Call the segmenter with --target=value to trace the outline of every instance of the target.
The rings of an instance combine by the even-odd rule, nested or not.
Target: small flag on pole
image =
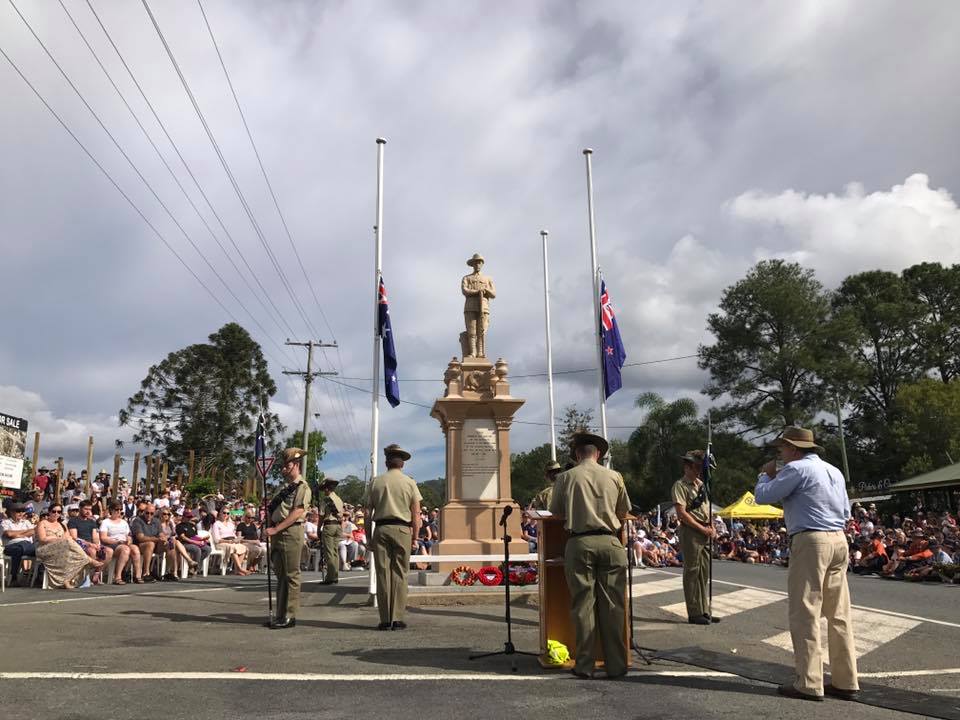
[[[396,407],[400,402],[400,394],[397,373],[398,362],[391,324],[386,291],[382,276],[379,282],[379,333],[382,341],[385,388],[385,394],[391,406]]]
[[[603,377],[605,397],[608,398],[622,386],[621,377],[621,370],[627,357],[623,346],[614,311],[603,279],[601,276],[600,307],[601,333],[601,340],[603,359]]]

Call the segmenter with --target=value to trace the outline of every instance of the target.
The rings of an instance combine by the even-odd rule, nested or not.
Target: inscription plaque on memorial
[[[463,499],[496,500],[498,496],[498,488],[500,459],[497,444],[497,429],[493,420],[477,419],[466,419],[463,425],[463,431],[461,465],[462,495]]]

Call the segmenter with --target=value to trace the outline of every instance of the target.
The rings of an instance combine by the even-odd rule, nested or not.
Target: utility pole
[[[297,375],[303,377],[305,382],[305,389],[303,423],[303,444],[304,456],[301,463],[301,471],[305,478],[307,475],[307,457],[309,450],[310,391],[312,382],[315,377],[336,375],[336,372],[312,372],[312,356],[314,347],[327,348],[337,348],[337,343],[325,343],[318,341],[297,342],[287,339],[284,345],[308,347],[307,371],[281,371],[286,375]]]

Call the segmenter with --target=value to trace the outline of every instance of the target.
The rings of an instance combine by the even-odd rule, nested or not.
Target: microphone
[[[502,515],[499,522],[499,526],[505,527],[507,519],[513,511],[513,506],[508,504],[504,507]]]

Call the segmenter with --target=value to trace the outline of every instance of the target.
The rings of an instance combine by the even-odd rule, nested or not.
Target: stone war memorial
[[[443,377],[445,386],[444,396],[435,401],[430,415],[440,422],[446,441],[446,485],[447,501],[441,511],[442,538],[438,546],[441,574],[451,570],[459,563],[442,561],[442,555],[502,555],[504,529],[498,525],[504,507],[513,503],[511,486],[509,434],[514,415],[525,401],[510,395],[507,361],[500,357],[495,363],[487,357],[486,338],[490,314],[490,303],[496,295],[493,280],[481,272],[485,258],[476,254],[466,262],[474,271],[461,279],[461,290],[464,296],[464,317],[466,329],[460,334],[461,358],[451,358]],[[520,539],[520,512],[515,512],[507,518],[507,530],[512,539],[510,554],[527,553],[527,544]]]

